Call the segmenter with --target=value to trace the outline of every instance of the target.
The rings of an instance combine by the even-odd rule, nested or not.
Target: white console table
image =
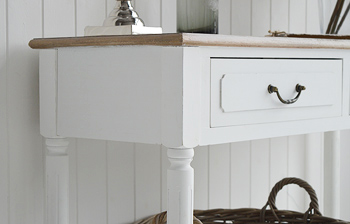
[[[350,41],[340,40],[257,37],[241,37],[217,35],[185,34],[165,34],[158,35],[118,36],[36,39],[30,42],[31,48],[40,49],[40,122],[41,134],[47,138],[47,184],[46,188],[47,202],[47,223],[52,224],[68,224],[69,209],[68,202],[68,178],[67,137],[85,138],[158,144],[168,147],[168,155],[171,165],[168,170],[168,224],[192,224],[193,196],[193,170],[190,165],[194,154],[193,148],[197,146],[316,132],[326,132],[326,150],[331,150],[332,158],[326,158],[326,162],[332,164],[332,176],[325,182],[334,183],[331,189],[334,201],[329,201],[333,210],[332,214],[337,217],[339,210],[339,134],[337,130],[350,128],[349,106],[350,94]],[[273,86],[277,87],[282,99],[278,99],[276,90]]]

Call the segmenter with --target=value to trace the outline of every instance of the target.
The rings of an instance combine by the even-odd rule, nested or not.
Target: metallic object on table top
[[[120,7],[118,8],[119,3],[112,11],[106,19],[103,24],[103,26],[118,26],[129,25],[146,26],[141,18],[139,18],[138,13],[134,10],[132,6],[131,1],[125,0],[118,0],[116,1],[120,1]]]

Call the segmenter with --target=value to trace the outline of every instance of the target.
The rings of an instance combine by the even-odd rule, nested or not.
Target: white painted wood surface
[[[283,59],[277,60],[241,59],[211,59],[211,127],[215,127],[244,124],[264,123],[275,122],[283,120],[292,120],[307,119],[321,117],[334,117],[341,116],[341,102],[342,70],[343,68],[341,60],[289,60]],[[293,104],[287,105],[280,102],[275,93],[269,94],[267,90],[268,85],[272,85],[277,87],[282,98],[286,100],[295,98],[297,94],[295,90],[297,84],[305,86],[306,90],[301,92],[299,99]],[[322,91],[331,86],[337,90],[334,95],[324,91]],[[242,95],[242,93],[250,93]]]
[[[46,204],[45,213],[45,223],[60,224],[69,224],[69,160],[67,150],[69,143],[67,139],[61,138],[47,138],[45,141],[46,151],[46,157],[45,182],[46,186],[45,197],[45,206]]]
[[[236,141],[240,138],[251,139],[261,138],[260,132],[269,137],[300,133],[307,133],[318,130],[332,130],[349,126],[348,114],[340,116],[339,109],[336,119],[322,118],[322,122],[308,118],[301,126],[299,121],[288,122],[282,121],[270,124],[252,124],[249,131],[243,124],[235,127],[235,123],[227,123],[228,127],[209,128],[209,113],[210,91],[206,84],[210,78],[208,74],[214,74],[218,68],[214,67],[212,71],[208,70],[210,59],[214,57],[225,57],[232,58],[232,52],[225,48],[209,48],[201,47],[196,49],[184,47],[182,48],[175,48],[173,53],[166,52],[171,56],[176,56],[178,52],[182,52],[183,59],[175,62],[180,65],[183,72],[175,73],[163,73],[160,78],[155,71],[156,78],[149,80],[155,84],[153,90],[162,88],[165,96],[173,96],[175,100],[169,100],[180,105],[172,108],[181,116],[169,116],[168,110],[162,110],[162,118],[159,117],[153,121],[156,125],[166,120],[174,120],[174,131],[163,133],[164,139],[170,139],[174,135],[180,137],[174,145],[185,144],[177,150],[171,150],[168,156],[172,164],[169,169],[168,176],[168,221],[174,223],[190,223],[193,205],[193,172],[189,165],[193,155],[187,155],[188,153],[176,155],[175,151],[182,152],[181,148],[188,145],[209,144],[215,144]],[[100,59],[106,56],[102,53],[106,52],[107,58],[115,47],[103,48],[94,48],[94,55],[92,56],[90,48],[70,48],[70,52],[82,57],[62,57],[67,49],[59,49],[58,54],[62,56],[59,60],[58,68],[59,72],[58,77],[58,133],[71,137],[80,136],[86,132],[92,134],[87,138],[94,138],[124,140],[133,142],[137,141],[147,143],[148,139],[142,139],[142,132],[140,135],[128,134],[124,136],[115,135],[109,135],[111,131],[103,132],[104,128],[109,126],[109,122],[102,123],[107,120],[120,119],[112,114],[104,115],[105,111],[115,111],[120,112],[120,110],[110,109],[108,102],[115,102],[123,108],[126,101],[121,96],[123,94],[109,94],[109,91],[114,90],[116,86],[108,86],[114,83],[126,83],[135,89],[134,84],[139,87],[130,93],[123,91],[125,97],[129,98],[132,105],[143,106],[143,100],[148,102],[155,101],[153,108],[157,109],[161,106],[167,105],[167,101],[157,95],[146,96],[133,98],[137,93],[146,91],[144,86],[136,83],[132,77],[140,73],[140,70],[129,70],[129,76],[113,76],[108,82],[104,81],[112,72],[99,73],[99,79],[94,78],[98,71],[110,66],[101,63]],[[262,202],[263,198],[259,191],[268,192],[270,188],[269,172],[270,156],[268,139],[253,142],[251,162],[255,166],[251,173],[251,204],[255,207]],[[343,58],[346,62],[349,55],[340,50],[329,50],[325,53],[319,54],[319,49],[303,50],[287,49],[284,53],[285,58],[299,58],[301,54],[303,58],[325,57],[330,58]],[[218,196],[210,191],[217,192],[229,194],[229,190],[222,188],[228,185],[216,185],[215,178],[212,185],[209,181],[209,195],[213,195],[214,201],[209,197],[209,207],[216,204]],[[157,51],[153,55],[162,55],[159,47],[137,47],[129,46],[122,49],[128,51],[135,51],[136,55],[144,55],[149,49]],[[144,113],[130,113],[122,119],[126,121],[134,121],[143,116],[149,116],[152,112],[147,112],[144,107],[138,110]],[[234,53],[242,56],[251,57],[263,49],[243,48],[235,49]],[[126,124],[115,130],[120,131],[125,129],[132,133],[136,130],[147,130],[151,128],[144,124],[134,130],[133,125]],[[280,57],[278,48],[265,49],[263,57]],[[298,66],[303,70],[296,72],[315,72],[321,65],[316,66]],[[81,118],[85,119],[81,125],[74,125],[68,128],[64,122],[68,120],[73,121]],[[334,60],[323,64],[327,65],[334,61],[338,66],[331,69],[327,67],[321,70],[329,72],[340,69],[341,63]],[[342,91],[343,107],[348,108],[349,93]],[[73,62],[79,65],[80,69],[90,67],[90,71],[76,72],[76,67]],[[148,62],[148,66],[157,67],[160,60]],[[141,208],[141,215],[135,218],[143,218],[144,212],[148,210],[149,206]],[[200,127],[199,122],[199,111],[205,115]],[[221,153],[215,151],[210,157],[216,162],[216,156]],[[73,133],[66,132],[64,134],[61,130],[69,130],[74,128],[78,126]],[[146,195],[144,184],[139,184],[143,186],[139,195]],[[96,92],[96,87],[105,86],[108,88]],[[265,71],[272,66],[261,66],[260,70]],[[201,82],[205,83],[199,92],[197,85]],[[90,122],[99,124],[104,126],[96,128],[94,124],[90,126]],[[149,136],[156,139],[160,137],[160,133]],[[93,110],[90,105],[97,105],[97,111]],[[263,190],[261,186],[255,189],[260,183],[267,188]],[[341,71],[336,71],[335,75],[339,78]],[[135,165],[143,164],[143,162],[136,160]],[[278,62],[282,64],[291,62],[287,60]],[[232,134],[231,130],[236,129],[237,134]],[[131,64],[125,63],[125,67],[132,67]],[[204,108],[199,110],[199,101]],[[188,175],[183,175],[185,170],[189,170]],[[209,177],[218,175],[209,172]],[[344,80],[348,79],[348,75],[344,73]],[[339,200],[334,200],[333,204],[339,204]],[[219,163],[214,162],[215,166],[220,168]],[[193,56],[201,59],[193,61]],[[268,60],[258,59],[268,64]],[[107,101],[101,105],[100,99]],[[160,143],[166,144],[169,142],[163,142],[163,136]],[[191,75],[199,73],[202,77]],[[170,82],[175,78],[179,82]],[[148,174],[153,172],[145,172],[144,177]],[[231,176],[224,173],[220,172],[224,176]],[[90,59],[97,56],[96,61]],[[344,64],[344,68],[348,68],[348,64]],[[229,203],[222,207],[230,207]],[[329,120],[334,121],[334,124],[329,123]],[[244,128],[247,132],[242,135]],[[162,85],[160,79],[165,80]],[[100,117],[104,119],[96,122]],[[145,161],[152,160],[153,156]],[[123,90],[122,86],[118,88],[119,90]],[[113,97],[119,95],[120,99]],[[318,126],[315,122],[323,124]],[[203,66],[202,72],[198,71]],[[90,93],[89,97],[84,93]],[[139,214],[136,209],[135,215]],[[230,167],[225,169],[231,171]],[[86,218],[87,214],[81,217]],[[130,77],[134,81],[129,81]],[[340,84],[336,88],[340,89]],[[100,132],[95,132],[97,128]],[[231,157],[226,154],[226,158]],[[217,134],[221,132],[222,136]],[[136,186],[138,186],[136,177]],[[79,64],[82,62],[87,64]],[[67,108],[70,112],[66,112]],[[144,171],[148,169],[140,169]],[[218,200],[222,204],[222,200]]]
[[[40,60],[39,63],[46,66],[40,66],[39,73],[47,75],[41,77],[39,83],[39,93],[41,93],[39,97],[40,101],[40,104],[44,104],[48,106],[44,107],[40,107],[40,134],[45,137],[57,137],[57,120],[56,122],[57,112],[56,96],[57,90],[57,51],[53,49],[49,49],[51,50],[41,51],[39,57]]]
[[[167,223],[171,224],[186,223],[193,223],[194,193],[194,171],[190,164],[192,162],[194,154],[194,150],[185,148],[169,148],[167,153],[170,163],[170,167],[168,168],[167,177],[168,200],[167,209]]]
[[[80,2],[51,0],[37,1],[10,0],[0,2],[0,72],[0,125],[0,151],[1,155],[0,172],[0,223],[15,224],[39,224],[44,223],[44,193],[43,151],[45,147],[41,142],[38,123],[39,115],[37,84],[38,67],[37,52],[28,49],[27,42],[34,37],[41,37],[43,32],[44,37],[82,35],[85,21],[89,25],[102,24],[105,14],[109,13],[114,4],[114,0],[106,0],[108,7],[105,11],[104,1],[94,1],[97,7]],[[120,182],[114,183],[120,178],[128,178],[133,176],[134,158],[131,154],[123,155],[128,157],[120,163],[121,157],[108,154],[108,164],[119,164],[120,168],[110,167],[107,171],[109,177],[115,179],[107,182],[100,182],[108,191],[108,201],[109,218],[104,224],[125,223],[131,223],[135,218],[134,211],[127,209],[136,196],[132,194],[129,199],[121,199],[113,203],[114,197],[130,195],[135,186],[129,179],[125,184]],[[249,207],[250,195],[246,190],[250,185],[250,178],[249,169],[255,165],[248,163],[240,165],[235,161],[241,158],[250,158],[250,142],[232,143],[231,161],[234,165],[231,169],[244,169],[246,174],[239,177],[232,176],[230,190],[232,207]],[[271,138],[271,156],[280,158],[276,153],[277,149],[286,147],[288,158],[284,167],[287,171],[288,176],[304,177],[304,157],[305,137],[301,136],[282,137],[275,146],[272,142],[277,141]],[[77,150],[84,150],[79,143],[85,142],[86,140],[69,139],[70,143],[68,151],[70,167],[70,223],[75,224],[84,223],[77,217],[84,207],[77,197],[81,180],[77,178],[78,170],[80,174],[85,172],[77,161],[82,157],[81,153],[77,154]],[[195,203],[197,208],[208,208],[208,168],[208,147],[200,147],[194,150],[196,154],[193,164],[196,173],[195,190]],[[258,21],[257,14],[251,14],[251,0],[232,0],[231,18],[225,17],[232,28],[232,34],[239,35],[252,35],[251,20]],[[350,196],[348,190],[350,182],[348,177],[349,163],[348,137],[350,132],[342,132],[341,165],[342,169],[341,186],[341,218],[350,220],[349,207]],[[306,16],[311,7],[306,7],[307,0],[289,0],[289,31],[296,33],[306,32]],[[164,29],[169,26],[169,32],[174,32],[174,1],[162,1],[163,12],[161,16]],[[291,189],[288,193],[287,202],[289,209],[294,209],[296,203],[304,204],[304,196],[300,191]],[[108,141],[108,146],[115,146],[109,152],[116,150],[120,152],[135,145],[129,143],[121,144]],[[95,148],[85,155],[93,160],[94,156],[100,152],[100,148]],[[163,176],[164,178],[164,167],[169,164],[162,151]],[[284,203],[278,201],[285,192],[281,192],[277,199],[277,205],[282,207]],[[102,166],[107,166],[103,160],[98,160],[95,165]],[[94,214],[94,202],[90,203],[91,214]],[[276,174],[274,169],[270,168],[270,178]],[[244,184],[237,184],[235,178],[241,178]],[[7,118],[3,116],[2,111],[8,111]],[[150,195],[156,195],[160,192],[150,191]],[[123,185],[122,189],[113,186],[117,185]],[[101,194],[91,189],[92,194]],[[322,202],[322,193],[317,192]],[[311,163],[318,163],[321,161],[312,160]],[[230,33],[227,29],[219,32]],[[308,22],[309,30],[313,26]],[[166,209],[163,202],[162,210]],[[91,177],[92,182],[97,178]],[[8,144],[2,140],[7,139]],[[284,30],[277,26],[276,29]],[[152,13],[145,11],[141,13]],[[157,146],[153,146],[155,151]]]
[[[59,76],[58,93],[58,122],[57,133],[61,136],[72,136],[84,138],[102,139],[160,144],[161,116],[161,68],[154,66],[146,71],[144,68],[152,64],[161,64],[161,53],[162,49],[160,47],[152,48],[145,45],[144,50],[149,56],[145,58],[143,54],[138,55],[138,48],[112,47],[105,52],[105,48],[96,49],[90,52],[88,48],[82,51],[73,48],[60,51],[58,55],[58,59],[62,64],[58,65]],[[116,60],[139,61],[137,66],[131,67],[127,66],[121,67],[116,63],[113,62]],[[98,68],[103,62],[104,68],[109,69],[107,73],[102,73]],[[130,102],[124,100],[124,96],[130,96]],[[135,115],[135,120],[128,119],[130,115]],[[123,127],[123,129],[116,129],[116,127]],[[119,70],[118,76],[114,73]],[[101,55],[105,60],[100,60]],[[139,58],[133,58],[137,54]],[[82,126],[85,131],[81,132]],[[64,64],[68,66],[61,66]]]

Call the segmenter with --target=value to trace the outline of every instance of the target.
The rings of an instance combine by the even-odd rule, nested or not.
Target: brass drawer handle
[[[275,92],[276,92],[277,95],[279,100],[284,104],[292,104],[296,102],[299,98],[299,95],[300,97],[302,91],[307,89],[305,88],[307,87],[297,84],[295,88],[296,92],[298,92],[297,96],[293,99],[284,100],[280,95],[278,91],[278,88],[274,86],[272,86],[271,83],[268,87],[268,92],[271,94]]]

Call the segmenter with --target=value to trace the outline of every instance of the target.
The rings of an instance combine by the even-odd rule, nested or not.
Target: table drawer
[[[211,58],[211,119],[210,124],[212,128],[217,127],[287,121],[341,116],[342,88],[342,60],[332,59],[257,59]],[[297,101],[292,104],[284,104],[278,99],[277,94],[268,92],[268,85],[276,86],[282,98],[287,100],[295,98],[298,93],[295,88],[297,84],[307,87],[301,93]]]

